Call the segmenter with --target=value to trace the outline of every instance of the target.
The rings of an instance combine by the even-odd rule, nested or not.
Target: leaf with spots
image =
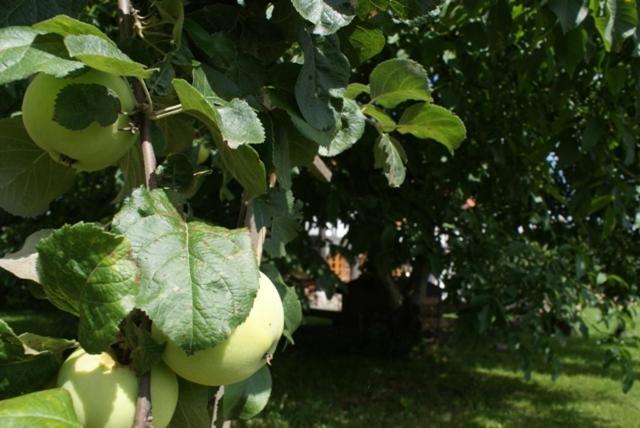
[[[212,226],[200,221],[185,221],[162,190],[136,189],[113,220],[113,228],[124,235],[132,242],[133,255],[141,270],[140,288],[136,304],[148,314],[155,326],[186,352],[190,353],[211,347],[224,340],[248,315],[257,291],[258,283],[258,269],[252,249],[249,234],[246,229],[229,230],[225,228]]]
[[[40,241],[37,246],[39,259],[39,272],[44,291],[51,302],[56,306],[79,317],[79,339],[83,348],[91,353],[98,353],[106,350],[115,338],[121,321],[134,308],[134,299],[137,292],[136,280],[138,273],[136,265],[130,258],[131,245],[124,236],[109,233],[96,224],[88,223],[79,223],[74,225],[66,225]]]

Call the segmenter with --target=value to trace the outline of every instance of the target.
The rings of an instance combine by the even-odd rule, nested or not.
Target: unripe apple
[[[74,77],[57,78],[43,73],[38,74],[29,85],[23,98],[22,109],[23,123],[28,134],[35,143],[50,154],[54,160],[69,165],[78,170],[85,171],[96,171],[112,165],[124,155],[139,137],[125,128],[130,128],[130,117],[120,113],[114,123],[104,126],[95,121],[85,128],[78,130],[71,130],[54,121],[56,99],[61,90],[71,84],[97,84],[112,90],[119,99],[122,112],[133,112],[135,105],[133,94],[127,82],[122,77],[95,70],[91,70]]]
[[[168,340],[163,357],[165,363],[178,375],[192,382],[211,386],[237,383],[249,377],[261,368],[271,357],[283,332],[284,322],[284,313],[281,299],[275,286],[267,276],[260,272],[259,287],[251,310],[245,321],[234,330],[228,338],[214,347],[197,352],[189,357],[179,346]],[[158,338],[162,338],[162,334],[156,330],[154,335]]]
[[[138,388],[138,379],[132,370],[119,364],[107,353],[97,354],[88,354],[79,347],[63,364],[58,374],[57,385],[65,389],[70,393],[76,413],[81,424],[87,428],[121,428],[133,426]],[[176,376],[163,363],[159,363],[151,370],[151,395],[153,424],[154,428],[164,428],[169,424],[177,404],[178,396],[178,385]]]

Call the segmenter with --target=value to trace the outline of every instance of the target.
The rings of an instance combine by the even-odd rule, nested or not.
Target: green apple
[[[22,104],[22,117],[27,132],[34,142],[50,154],[56,161],[69,165],[78,170],[85,171],[96,171],[112,165],[123,156],[138,139],[137,135],[126,129],[130,127],[130,117],[121,113],[113,124],[103,126],[94,121],[86,128],[79,130],[69,130],[53,120],[56,98],[61,90],[71,84],[98,84],[112,90],[119,98],[122,112],[131,113],[135,106],[133,94],[127,82],[121,77],[95,70],[91,70],[80,75],[73,77],[58,78],[42,73],[38,74],[28,86]]]
[[[251,311],[245,321],[234,330],[228,338],[214,347],[197,352],[189,357],[179,346],[168,340],[163,357],[165,363],[178,375],[192,382],[210,386],[231,384],[239,382],[249,377],[261,368],[272,356],[283,331],[284,323],[284,313],[281,299],[275,286],[266,275],[260,273],[259,286]],[[156,330],[154,335],[158,338],[162,338],[162,334]]]
[[[138,388],[138,379],[133,371],[115,361],[109,354],[105,353],[95,355],[87,353],[79,347],[63,364],[58,374],[57,385],[70,393],[77,416],[82,425],[87,428],[120,428],[133,426]],[[154,428],[164,428],[169,424],[177,404],[178,396],[178,385],[176,376],[162,362],[151,370],[151,395],[153,424]]]

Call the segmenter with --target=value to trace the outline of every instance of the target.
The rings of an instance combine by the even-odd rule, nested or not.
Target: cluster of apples
[[[261,273],[258,291],[251,310],[245,321],[234,330],[228,338],[214,347],[197,352],[190,356],[156,329],[152,334],[166,343],[163,360],[152,369],[150,391],[152,405],[153,427],[164,428],[170,423],[178,401],[178,384],[176,375],[195,383],[211,386],[226,385],[243,381],[259,370],[268,360],[273,353],[283,332],[284,320],[283,306],[277,290],[267,276]],[[139,380],[130,368],[119,363],[108,353],[92,355],[79,348],[64,362],[58,375],[57,384],[69,392],[80,423],[86,428],[113,428],[132,427],[134,420]]]

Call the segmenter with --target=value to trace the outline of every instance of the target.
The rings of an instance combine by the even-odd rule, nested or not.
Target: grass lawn
[[[622,393],[618,367],[606,372],[602,370],[602,349],[596,349],[597,336],[589,339],[571,338],[562,353],[563,372],[554,382],[548,373],[535,373],[531,381],[525,381],[510,353],[486,349],[463,355],[450,355],[444,350],[432,349],[417,356],[395,361],[374,359],[341,354],[326,348],[328,328],[318,326],[304,328],[296,334],[305,343],[315,336],[319,341],[312,346],[291,347],[277,355],[272,368],[274,383],[271,400],[264,412],[259,417],[240,425],[252,427],[368,427],[606,427],[640,427],[640,381],[626,394]],[[635,362],[640,360],[640,351],[637,346],[632,350]],[[640,330],[636,329],[631,335],[640,337]]]
[[[572,337],[562,352],[563,372],[554,383],[548,373],[535,373],[531,381],[525,381],[511,354],[486,348],[462,355],[443,348],[432,348],[401,360],[376,359],[341,353],[334,349],[330,324],[315,321],[313,325],[302,328],[295,335],[299,344],[277,354],[272,369],[274,382],[271,400],[260,416],[248,422],[235,422],[234,426],[263,428],[404,427],[562,427],[640,427],[640,382],[627,394],[622,394],[619,367],[604,373],[601,367],[603,350],[596,347],[597,335],[587,339]],[[19,313],[0,313],[2,317],[19,333],[27,330],[45,335],[72,336],[77,326],[73,318],[60,313],[40,313],[36,311],[23,311]],[[640,360],[640,349],[630,347],[636,362]],[[640,324],[629,336],[640,339]]]

